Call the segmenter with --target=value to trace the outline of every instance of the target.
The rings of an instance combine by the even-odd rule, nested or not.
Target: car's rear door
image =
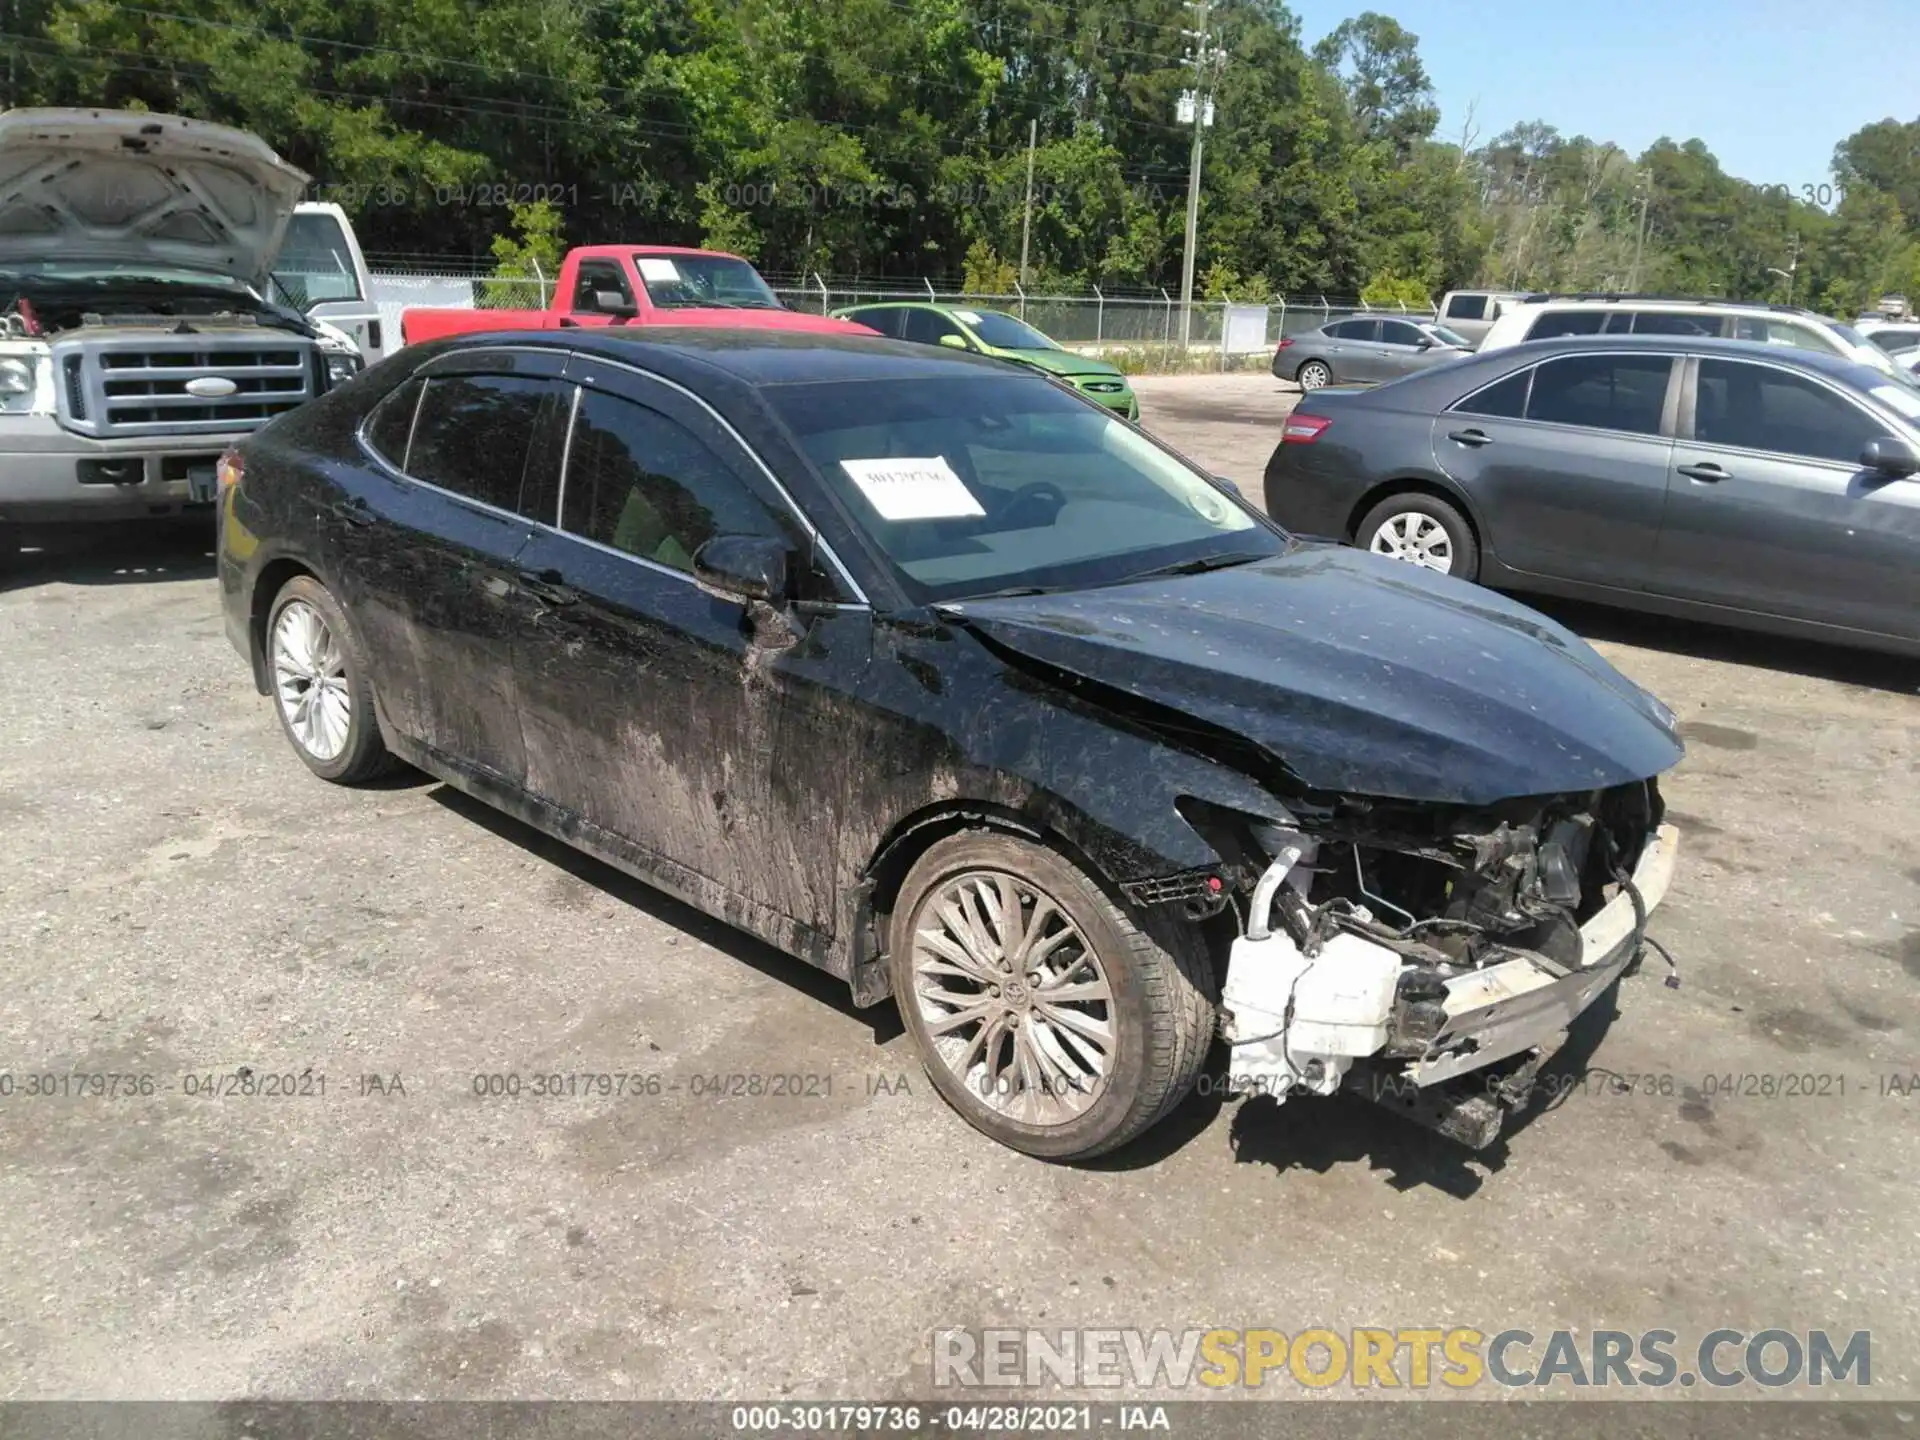
[[[1329,347],[1330,363],[1337,381],[1375,382],[1388,377],[1383,358],[1382,347],[1378,344],[1379,320],[1356,317],[1327,328],[1334,339]]]
[[[1516,570],[1550,578],[1629,589],[1642,588],[1653,569],[1672,447],[1671,424],[1678,405],[1677,355],[1643,351],[1558,356],[1520,370],[1459,400],[1434,422],[1432,441],[1437,462],[1471,497],[1485,532],[1482,537],[1500,562]]]
[[[1861,468],[1858,457],[1868,440],[1898,433],[1899,422],[1882,415],[1838,384],[1782,363],[1705,356],[1692,360],[1680,420],[1684,437],[1675,445],[1655,588],[1663,593],[1770,614],[1912,637],[1920,636],[1920,480],[1896,479]]]
[[[532,618],[525,598],[514,586],[515,558],[532,532],[521,508],[523,487],[553,461],[546,423],[563,396],[561,352],[504,348],[461,352],[431,363],[384,402],[361,433],[370,464],[329,469],[329,492],[322,503],[328,575],[367,645],[375,690],[389,724],[457,767],[515,787],[526,768],[511,667],[515,632]]]
[[[776,924],[798,924],[793,948],[804,950],[835,930],[834,826],[811,789],[793,781],[845,732],[832,696],[850,688],[867,661],[869,615],[814,563],[806,526],[731,428],[701,401],[673,383],[583,355],[568,370],[577,387],[554,529],[542,529],[518,559],[518,571],[541,611],[521,645],[518,666],[530,790],[597,845],[720,914],[744,903],[741,919],[764,935]],[[721,534],[776,538],[788,544],[798,590],[810,610],[796,630],[779,613],[710,594],[693,582],[693,556],[707,540]],[[825,768],[840,774],[858,758],[849,755]]]

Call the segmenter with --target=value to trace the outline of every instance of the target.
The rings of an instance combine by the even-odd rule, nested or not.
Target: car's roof
[[[1527,294],[1519,297],[1519,304],[1533,308],[1596,308],[1622,310],[1655,310],[1668,309],[1681,313],[1706,312],[1724,310],[1772,314],[1819,320],[1827,318],[1807,308],[1760,301],[1747,301],[1709,297],[1666,296],[1646,294],[1605,295],[1601,294]]]
[[[988,306],[908,299],[885,299],[863,302],[842,308],[834,313],[845,314],[856,311],[883,308],[900,308],[926,310],[956,316],[991,314],[1007,315],[1009,312]]]
[[[1535,357],[1554,352],[1572,353],[1678,349],[1703,354],[1722,354],[1730,358],[1767,358],[1803,365],[1837,375],[1867,368],[1857,361],[1839,354],[1759,341],[1677,335],[1602,335],[1559,337],[1529,341],[1487,353],[1488,357],[1503,355]]]
[[[743,328],[647,326],[577,328],[561,333],[501,331],[461,337],[441,352],[528,345],[589,353],[655,370],[671,378],[692,379],[702,372],[722,372],[753,387],[820,381],[869,381],[878,379],[979,377],[985,371],[1002,377],[1048,383],[1042,376],[966,352],[870,335]]]

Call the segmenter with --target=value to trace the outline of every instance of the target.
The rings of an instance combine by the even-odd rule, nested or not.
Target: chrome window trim
[[[637,365],[575,350],[571,355],[583,364],[604,364],[661,385],[691,400],[709,415],[759,470],[820,553],[825,556],[840,579],[857,600],[851,607],[842,602],[831,602],[840,608],[872,609],[871,600],[812,520],[797,503],[790,492],[758,453],[716,408],[688,387]],[[583,381],[593,377],[583,375]]]
[[[583,389],[578,383],[571,383],[572,397],[560,461],[558,491],[554,516],[554,526],[564,531],[564,509],[570,460]]]

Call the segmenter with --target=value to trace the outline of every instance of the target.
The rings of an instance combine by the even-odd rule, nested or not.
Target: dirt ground
[[[930,1332],[951,1326],[1274,1327],[1670,1328],[1687,1343],[1713,1328],[1871,1331],[1874,1395],[1917,1394],[1920,1099],[1886,1087],[1920,1068],[1920,708],[1913,666],[1574,606],[1552,609],[1683,715],[1690,752],[1666,787],[1686,848],[1654,933],[1679,961],[1679,991],[1652,962],[1562,1057],[1563,1088],[1491,1151],[1472,1155],[1353,1099],[1189,1103],[1135,1146],[1093,1167],[1053,1168],[992,1146],[945,1109],[917,1070],[892,1010],[854,1011],[840,985],[418,777],[375,790],[342,791],[307,776],[221,631],[204,532],[132,531],[5,563],[0,589],[0,1397],[906,1397],[930,1391]],[[1147,423],[1254,495],[1290,393],[1262,375],[1141,381]],[[490,1076],[539,1072],[651,1074],[679,1088],[624,1097],[484,1097]],[[157,1076],[152,1095],[30,1095],[29,1076]],[[244,1066],[253,1078],[324,1077],[325,1094],[218,1093]],[[801,1076],[800,1095],[735,1094],[731,1076]],[[1745,1094],[1742,1076],[1817,1078]]]

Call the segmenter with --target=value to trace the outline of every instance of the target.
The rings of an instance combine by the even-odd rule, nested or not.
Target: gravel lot
[[[306,775],[223,637],[205,533],[123,532],[70,551],[19,557],[0,576],[0,1071],[16,1078],[0,1116],[0,1397],[887,1397],[928,1393],[930,1331],[947,1326],[1411,1326],[1672,1328],[1688,1341],[1715,1327],[1871,1330],[1876,1395],[1919,1392],[1920,1099],[1881,1095],[1882,1077],[1920,1073],[1920,681],[1896,662],[1567,606],[1553,610],[1684,715],[1690,753],[1667,787],[1686,845],[1655,934],[1677,956],[1685,986],[1667,990],[1653,960],[1565,1057],[1582,1082],[1481,1156],[1407,1127],[1357,1100],[1227,1105],[1197,1097],[1137,1146],[1093,1168],[1056,1169],[991,1146],[945,1109],[918,1072],[892,1010],[853,1011],[840,985],[428,781],[345,792]],[[1254,494],[1289,393],[1262,375],[1141,381],[1147,423]],[[681,1090],[627,1099],[479,1099],[473,1077],[512,1071],[653,1073]],[[239,1068],[325,1077],[325,1096],[205,1098],[184,1086]],[[27,1098],[27,1075],[154,1074],[152,1097]],[[1840,1076],[1812,1098],[1707,1096],[1710,1076]],[[801,1097],[716,1097],[704,1081],[745,1074],[814,1077]],[[1608,1075],[1665,1077],[1635,1094],[1608,1093]]]

